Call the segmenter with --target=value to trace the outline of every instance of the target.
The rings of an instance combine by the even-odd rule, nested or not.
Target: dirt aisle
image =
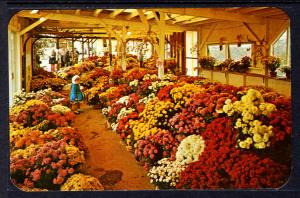
[[[86,163],[87,167],[87,173],[96,177],[97,177],[107,190],[153,190],[154,188],[146,174],[148,173],[138,164],[134,158],[134,155],[126,150],[125,144],[121,143],[118,134],[106,128],[106,118],[100,113],[100,110],[96,110],[87,105],[83,104],[82,109],[84,112],[77,115],[73,126],[78,128],[83,137],[83,140],[88,148],[87,161]]]

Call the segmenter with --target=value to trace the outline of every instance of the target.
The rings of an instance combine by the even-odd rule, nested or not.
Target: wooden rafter
[[[200,50],[203,48],[209,37],[212,33],[216,27],[217,25],[218,24],[213,24],[207,33],[204,37],[204,38],[201,43],[199,49]]]
[[[135,11],[131,13],[126,17],[126,20],[130,20],[135,17],[139,15],[140,14],[136,11]]]
[[[198,22],[208,20],[207,18],[196,17],[196,18],[191,19],[183,22],[182,24],[184,25]]]
[[[244,14],[257,11],[260,10],[266,9],[268,7],[249,7],[247,8],[243,8],[238,11],[239,13]]]
[[[197,26],[202,25],[213,23],[219,22],[223,20],[208,19],[203,21],[197,22],[190,24],[191,25]]]
[[[278,13],[285,13],[281,10],[276,8],[264,8],[266,9],[262,9],[257,11],[251,12],[252,15],[260,17],[263,16],[268,16],[269,14]]]
[[[155,11],[152,11],[152,13],[154,17],[157,24],[159,23],[159,19]]]
[[[75,15],[80,15],[80,11],[82,11],[80,9],[76,9],[75,11]]]
[[[148,14],[146,18],[148,20],[149,20],[155,17],[153,13],[154,12],[152,12]]]
[[[51,15],[47,15],[43,17],[38,20],[32,24],[20,31],[20,36],[26,33],[36,27],[44,22],[49,18],[47,17],[51,17]]]
[[[102,10],[103,9],[96,9],[93,14],[94,17],[97,17],[100,13]]]
[[[235,21],[251,23],[265,24],[265,18],[263,17],[253,16],[244,14],[236,13],[230,13],[226,11],[217,11],[213,9],[209,8],[196,9],[190,8],[173,8],[171,9],[168,8],[164,9],[155,9],[153,10],[162,12],[166,13],[177,14],[183,15],[196,16],[205,18],[218,19],[224,20]]]
[[[109,16],[109,18],[117,18],[115,17],[124,11],[124,9],[123,9],[117,9],[113,11]]]
[[[225,8],[225,11],[230,11],[228,12],[232,11],[236,11],[242,9],[241,7],[233,7],[231,8]]]
[[[86,16],[79,16],[68,14],[54,14],[48,19],[52,20],[61,21],[65,21],[81,23],[86,23],[92,25],[99,25],[103,27],[106,27],[102,24],[110,24],[116,26],[121,26],[126,25],[124,26],[129,26],[134,29],[137,29],[144,28],[143,23],[139,22],[129,21],[114,19],[103,18],[99,19],[98,17]],[[50,12],[39,12],[39,14],[31,14],[30,15],[28,11],[22,11],[17,14],[18,17],[37,18],[41,18],[39,17],[52,13]],[[175,25],[165,25],[166,31],[173,32],[181,32],[186,30],[190,30],[191,29],[187,27],[183,27]],[[159,30],[159,26],[155,24],[151,24],[152,29],[153,31],[157,31]],[[147,32],[147,29],[143,29],[146,30]]]
[[[288,21],[287,19],[281,27],[279,31],[278,32],[280,33],[279,36],[277,37],[275,37],[270,39],[269,43],[273,43],[274,41],[278,39],[278,37],[282,35],[280,34],[284,32],[282,31],[284,31],[289,27],[290,23],[289,19]]]
[[[143,11],[141,10],[137,10],[139,14],[139,16],[143,24],[148,28],[149,26],[149,24],[145,16]]]
[[[249,33],[253,36],[254,36],[257,41],[261,42],[260,38],[258,36],[247,23],[243,22],[243,24],[246,28]]]

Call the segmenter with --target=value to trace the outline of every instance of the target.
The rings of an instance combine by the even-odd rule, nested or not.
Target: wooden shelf
[[[242,86],[255,85],[268,87],[273,89],[277,92],[286,96],[290,96],[291,94],[291,81],[290,79],[273,77],[266,75],[254,73],[242,73],[236,72],[224,71],[205,69],[199,67],[195,67],[198,71],[198,75],[202,75],[201,76],[211,80],[218,81],[222,83],[237,86]]]

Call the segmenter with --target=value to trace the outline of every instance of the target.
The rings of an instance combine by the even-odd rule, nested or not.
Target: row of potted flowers
[[[75,118],[75,114],[68,108],[69,104],[69,100],[62,94],[52,91],[50,88],[36,92],[26,93],[22,91],[15,94],[13,106],[10,109],[10,173],[12,182],[21,189],[27,191],[54,190],[103,190],[102,186],[97,179],[87,175],[79,174],[83,170],[82,166],[84,163],[87,149],[78,130],[70,126]]]
[[[117,69],[112,72],[110,79],[105,75],[99,75],[97,79],[93,81],[93,86],[86,91],[87,102],[96,108],[100,108],[110,123],[112,130],[119,134],[121,139],[125,142],[129,151],[133,152],[138,162],[144,165],[152,182],[160,189],[169,188],[190,188],[213,189],[244,188],[277,188],[284,184],[288,179],[290,168],[291,107],[290,99],[283,97],[269,89],[262,87],[236,87],[209,81],[200,77],[177,76],[170,74],[165,75],[163,79],[158,79],[154,71],[136,68],[125,72]]]
[[[250,66],[251,66],[252,61],[251,57],[245,56],[238,61],[235,61],[229,58],[220,63],[217,63],[217,61],[214,57],[208,56],[203,56],[199,58],[199,63],[202,68],[227,71],[238,72],[244,73],[248,71]],[[281,62],[280,58],[273,56],[266,56],[261,59],[261,63],[270,71],[270,76],[272,77],[276,77],[276,71],[280,71],[286,74],[286,78],[290,79],[291,73],[291,68],[288,66],[281,66]]]

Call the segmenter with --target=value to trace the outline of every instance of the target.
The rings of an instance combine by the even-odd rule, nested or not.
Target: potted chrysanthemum
[[[276,77],[277,74],[276,71],[280,66],[280,58],[273,56],[266,56],[262,61],[265,66],[270,70],[270,73],[271,77]]]
[[[291,67],[289,66],[282,66],[280,69],[280,71],[284,72],[286,74],[286,78],[289,79],[291,78]]]
[[[209,69],[213,69],[214,66],[216,62],[216,59],[214,57],[208,56],[202,56],[204,57],[200,57],[199,61],[199,65],[200,64],[202,68]]]

